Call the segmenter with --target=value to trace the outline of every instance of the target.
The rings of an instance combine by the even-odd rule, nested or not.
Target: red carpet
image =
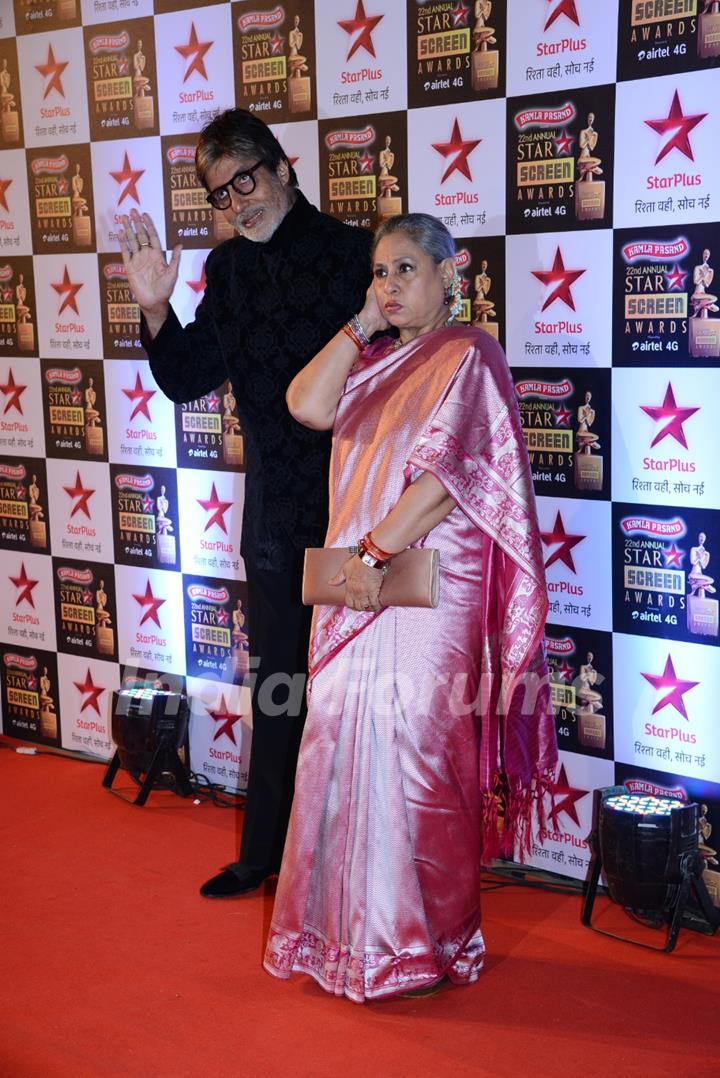
[[[143,809],[128,805],[101,788],[102,767],[48,755],[22,756],[0,748],[0,875],[1,885],[0,1074],[9,1078],[111,1076],[283,1075],[342,1078],[355,1075],[402,1078],[443,1075],[546,1076],[704,1076],[716,1072],[714,1039],[718,1010],[717,973],[720,935],[710,938],[682,929],[676,953],[666,956],[607,939],[580,925],[580,898],[512,886],[484,894],[484,928],[490,956],[479,984],[468,988],[446,987],[433,997],[360,1006],[328,996],[303,976],[281,984],[262,972],[260,961],[272,904],[272,887],[243,899],[211,902],[197,896],[198,884],[235,855],[239,814],[154,791]],[[617,908],[602,898],[605,921],[630,932],[632,926]]]

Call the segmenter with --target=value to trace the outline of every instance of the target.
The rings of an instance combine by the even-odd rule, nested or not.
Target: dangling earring
[[[445,324],[450,325],[462,310],[462,288],[460,275],[455,267],[450,283],[446,286],[444,300],[445,305],[449,307],[449,315]]]

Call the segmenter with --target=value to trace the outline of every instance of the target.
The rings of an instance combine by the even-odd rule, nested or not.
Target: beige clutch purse
[[[393,557],[381,587],[380,601],[383,606],[418,607],[437,607],[439,599],[439,554],[437,549],[425,548],[408,548]],[[342,605],[344,601],[344,585],[331,585],[327,582],[335,576],[350,555],[356,552],[356,548],[341,547],[337,548],[307,548],[305,554],[302,593],[302,600],[305,605]]]

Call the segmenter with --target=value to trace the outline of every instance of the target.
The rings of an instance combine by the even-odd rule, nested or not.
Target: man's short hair
[[[288,164],[290,187],[298,187],[296,174],[279,142],[269,127],[251,112],[240,108],[230,108],[216,115],[203,127],[196,150],[195,161],[197,174],[201,182],[207,187],[205,179],[208,170],[222,157],[253,157],[262,161],[274,173],[281,162]]]

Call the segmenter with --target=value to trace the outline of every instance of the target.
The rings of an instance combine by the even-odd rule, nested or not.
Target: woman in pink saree
[[[295,797],[264,962],[267,972],[284,979],[294,971],[306,972],[328,991],[361,1002],[427,989],[446,977],[459,985],[477,980],[484,957],[479,898],[481,864],[497,853],[530,846],[533,809],[540,809],[557,754],[542,643],[547,603],[529,463],[508,368],[499,344],[481,329],[453,324],[461,302],[452,236],[436,218],[415,214],[388,219],[378,230],[373,257],[373,281],[364,309],[300,372],[287,393],[290,410],[306,426],[334,429],[327,546],[361,546],[338,574],[339,604],[315,608],[310,650],[307,721],[298,764]],[[440,601],[436,609],[380,606],[384,562],[410,545],[440,550]],[[400,332],[367,345],[367,338],[391,326]]]

